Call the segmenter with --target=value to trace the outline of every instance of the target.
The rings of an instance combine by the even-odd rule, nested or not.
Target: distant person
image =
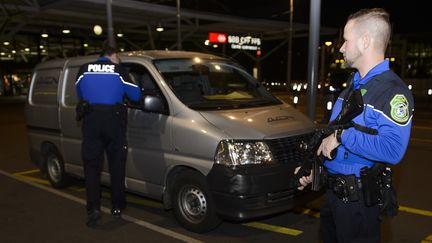
[[[125,166],[128,147],[126,139],[127,109],[123,102],[126,95],[131,101],[138,102],[141,98],[141,93],[140,88],[131,82],[128,75],[124,73],[122,68],[119,64],[119,58],[115,48],[109,46],[105,46],[100,57],[94,62],[83,65],[80,69],[77,76],[76,87],[78,97],[80,101],[77,107],[78,119],[83,119],[82,128],[82,158],[84,163],[84,167],[87,202],[86,206],[87,210],[87,226],[91,227],[95,226],[101,217],[100,208],[100,198],[101,194],[100,177],[105,151],[107,156],[111,181],[111,189],[112,215],[120,217],[123,209],[126,207],[125,192]]]
[[[358,126],[337,131],[323,140],[317,152],[327,158],[324,165],[328,172],[327,189],[320,216],[323,241],[327,243],[363,242],[371,243],[381,241],[380,224],[382,215],[394,215],[398,212],[394,191],[390,191],[383,187],[386,193],[381,195],[383,203],[382,207],[375,202],[380,192],[374,192],[373,182],[391,187],[389,175],[386,165],[400,163],[407,149],[411,129],[414,106],[413,97],[407,86],[394,72],[389,69],[389,62],[385,58],[385,52],[390,38],[391,30],[388,13],[382,9],[374,8],[372,9],[363,9],[349,16],[344,29],[344,42],[339,51],[344,55],[345,65],[356,69],[352,85],[341,93],[334,106],[330,120],[334,120],[343,108],[352,90],[361,90],[364,106],[363,112],[351,121]],[[311,175],[300,178],[301,189],[311,183],[313,178]],[[371,176],[375,168],[379,169],[377,175],[365,180],[364,172]],[[337,148],[336,158],[331,158],[331,152]]]

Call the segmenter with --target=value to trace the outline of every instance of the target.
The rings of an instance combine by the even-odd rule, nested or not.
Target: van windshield
[[[155,60],[155,65],[178,98],[186,105],[192,109],[203,110],[246,108],[282,104],[279,100],[271,94],[251,76],[236,64],[221,60],[208,60],[197,58],[189,58],[187,59],[171,59]]]

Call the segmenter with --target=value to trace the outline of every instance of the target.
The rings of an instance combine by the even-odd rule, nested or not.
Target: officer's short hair
[[[385,10],[381,8],[373,8],[369,9],[362,9],[355,13],[351,14],[348,18],[348,20],[354,20],[356,23],[356,28],[362,31],[366,29],[372,34],[380,47],[385,51],[389,42],[391,34],[391,27],[389,13]]]
[[[109,45],[108,41],[104,41],[102,50],[100,54],[101,57],[114,54],[115,53],[117,53],[117,51],[115,47]]]

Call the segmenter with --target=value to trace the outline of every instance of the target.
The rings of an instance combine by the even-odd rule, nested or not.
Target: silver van
[[[128,191],[162,201],[165,208],[172,210],[179,223],[187,229],[196,232],[204,232],[213,229],[224,219],[242,221],[270,215],[284,211],[313,197],[311,191],[299,192],[290,184],[295,167],[302,163],[303,154],[299,144],[308,140],[316,127],[314,123],[301,113],[271,94],[239,65],[227,59],[203,53],[176,51],[141,51],[121,53],[120,57],[132,80],[143,89],[143,101],[139,105],[126,102],[128,107],[128,124],[127,137],[129,145],[125,184]],[[31,159],[45,172],[52,185],[58,188],[66,186],[68,176],[84,177],[81,155],[81,124],[75,120],[75,108],[77,101],[75,86],[77,71],[82,64],[95,60],[97,55],[47,61],[36,66],[33,75],[26,106],[26,121]],[[103,184],[109,185],[108,167],[105,161],[102,177]]]

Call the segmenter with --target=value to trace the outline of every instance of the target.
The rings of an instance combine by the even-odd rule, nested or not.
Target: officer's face
[[[340,47],[340,51],[343,55],[345,60],[345,65],[346,67],[350,67],[357,68],[356,65],[361,57],[361,52],[358,48],[358,44],[359,40],[357,32],[353,29],[355,28],[353,21],[347,21],[349,22],[345,25],[344,32],[344,42],[341,48]]]

